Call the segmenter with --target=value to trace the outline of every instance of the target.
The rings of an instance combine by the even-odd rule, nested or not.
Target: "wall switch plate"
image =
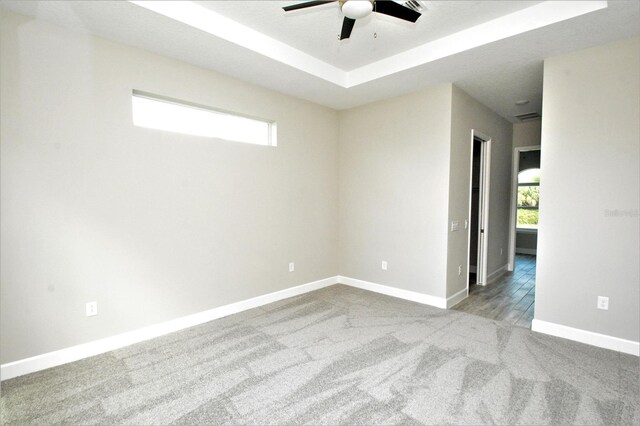
[[[451,231],[453,232],[458,231],[459,227],[459,222],[457,221],[452,221],[451,224]]]
[[[388,266],[387,261],[382,261],[381,264],[381,269],[383,270],[387,270]]]
[[[294,262],[290,262],[288,268],[289,272],[294,272],[295,270],[295,264]]]
[[[607,297],[602,296],[598,296],[597,303],[597,308],[603,310],[608,310],[609,298]]]
[[[97,315],[97,302],[87,302],[86,305],[86,316],[93,316]]]
[[[458,270],[458,275],[460,276],[462,273],[462,265],[459,265]]]

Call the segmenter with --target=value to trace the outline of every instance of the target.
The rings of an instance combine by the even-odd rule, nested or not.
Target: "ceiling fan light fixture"
[[[347,18],[354,19],[361,19],[369,15],[373,10],[373,5],[371,1],[353,0],[348,0],[342,4],[342,12]]]

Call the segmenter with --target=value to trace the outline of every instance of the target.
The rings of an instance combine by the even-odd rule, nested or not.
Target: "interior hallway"
[[[451,309],[480,316],[486,318],[505,321],[516,326],[530,328],[534,313],[535,280],[536,266],[536,257],[531,255],[516,255],[514,271],[506,274],[498,281],[490,283],[486,286],[481,286],[474,284],[470,285],[469,292],[469,297]]]

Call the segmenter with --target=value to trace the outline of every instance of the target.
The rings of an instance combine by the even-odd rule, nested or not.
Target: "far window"
[[[178,133],[215,138],[238,142],[272,146],[276,146],[276,124],[272,122],[214,110],[206,107],[139,92],[133,90],[132,99],[133,122],[136,126]]]
[[[540,169],[528,169],[523,171],[518,174],[517,218],[517,228],[524,229],[538,229],[538,213],[540,198]]]

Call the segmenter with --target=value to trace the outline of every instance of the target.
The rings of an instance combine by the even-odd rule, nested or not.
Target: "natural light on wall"
[[[276,146],[276,123],[216,111],[203,107],[151,95],[133,90],[132,99],[133,122],[136,126],[185,134],[222,139],[231,141],[271,146]]]

